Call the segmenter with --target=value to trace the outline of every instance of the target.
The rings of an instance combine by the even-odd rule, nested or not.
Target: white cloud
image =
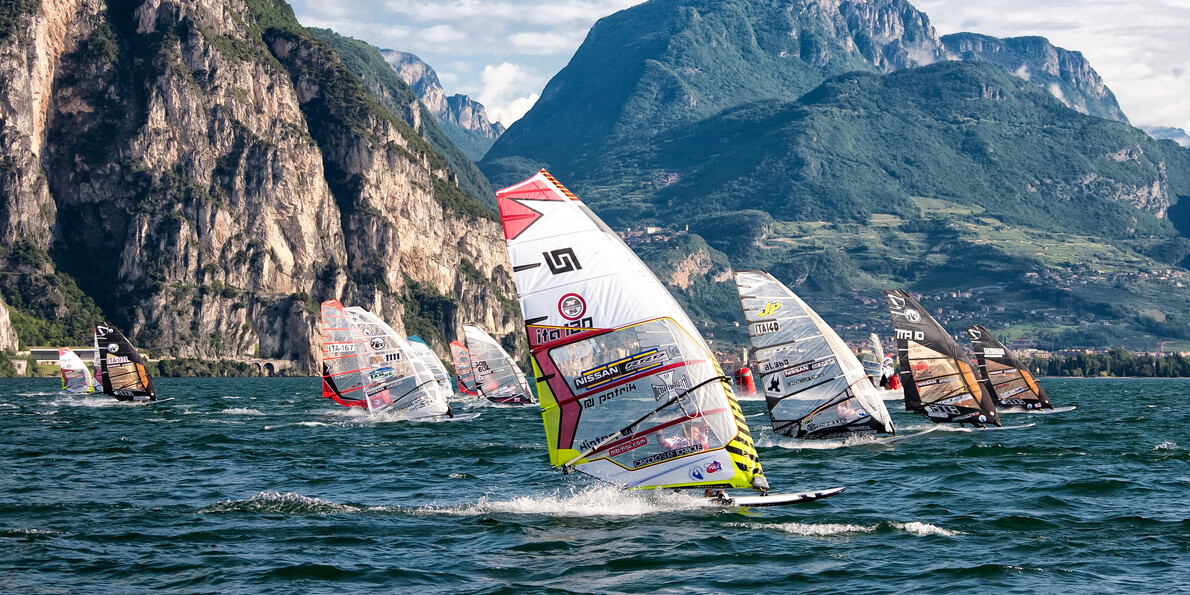
[[[518,65],[510,62],[505,62],[498,65],[486,65],[481,75],[482,87],[476,96],[477,100],[485,106],[490,119],[494,122],[498,121],[507,125],[517,120],[532,107],[539,97],[539,93],[533,92],[526,93],[526,89],[540,88],[535,79]]]
[[[1085,56],[1115,94],[1125,113],[1135,125],[1190,127],[1190,44],[1190,0],[1136,0],[1129,2],[1109,0],[982,0],[976,3],[964,0],[916,0],[914,4],[927,13],[941,34],[970,31],[1002,37],[1033,35],[1046,37],[1060,47],[1080,52]]]

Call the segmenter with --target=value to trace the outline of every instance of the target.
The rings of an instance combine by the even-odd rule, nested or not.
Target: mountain
[[[466,95],[458,94],[447,96],[435,71],[415,54],[387,49],[380,51],[386,61],[405,83],[411,86],[453,141],[474,161],[480,161],[505,129],[502,124],[489,122],[484,106]]]
[[[893,286],[948,296],[939,306],[948,325],[976,319],[1050,345],[1103,346],[1157,335],[1190,341],[1190,319],[1182,313],[1188,299],[1190,239],[1190,152],[1151,137],[1121,121],[1082,114],[1054,96],[1044,76],[1015,76],[1021,64],[972,55],[965,61],[943,60],[949,55],[923,15],[904,2],[801,2],[654,0],[601,20],[527,116],[510,127],[480,164],[495,186],[511,183],[544,164],[617,229],[657,226],[657,235],[624,234],[717,340],[736,345],[746,341],[728,313],[739,308],[726,269],[766,267],[809,297],[849,333],[861,335],[887,327],[877,288]],[[1076,89],[1089,94],[1098,78],[1075,54],[1054,49]],[[1115,105],[1106,89],[1099,107]]]
[[[472,158],[453,142],[453,138],[438,121],[412,88],[393,72],[379,50],[365,42],[340,35],[328,29],[309,29],[318,39],[328,44],[338,55],[346,67],[361,80],[371,96],[393,114],[398,116],[430,143],[434,150],[445,158],[452,172],[456,174],[459,186],[471,196],[495,209],[494,194],[487,180],[475,164]]]
[[[763,99],[794,99],[819,85],[825,78],[850,71],[887,72],[946,59],[946,53],[927,17],[904,0],[774,1],[745,0],[652,0],[598,20],[568,65],[548,83],[536,105],[501,136],[480,165],[496,187],[514,182],[541,166],[569,173],[608,149],[699,121],[732,107]]]
[[[1184,147],[1190,147],[1190,135],[1184,129],[1173,127],[1153,127],[1145,129],[1150,135],[1157,139],[1163,139],[1172,140]]]
[[[1080,52],[1069,51],[1055,46],[1045,38],[1032,36],[1003,39],[974,33],[956,33],[940,38],[948,52],[956,59],[986,61],[1046,89],[1069,107],[1086,114],[1124,122],[1128,121],[1118,104],[1114,95]]]
[[[402,118],[378,103],[332,49],[298,24],[289,6],[278,0],[164,3],[153,0],[42,0],[4,4],[0,20],[0,178],[0,289],[23,344],[89,344],[91,323],[108,317],[151,354],[223,359],[254,355],[294,359],[313,372],[319,343],[319,300],[335,298],[379,312],[399,330],[422,333],[441,353],[463,323],[479,323],[500,337],[517,330],[519,315],[500,228],[493,213],[463,189],[448,160]]]

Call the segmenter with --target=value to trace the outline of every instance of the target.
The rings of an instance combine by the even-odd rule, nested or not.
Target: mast
[[[1001,425],[994,403],[955,341],[929,314],[925,309],[903,290],[884,290],[884,295],[892,318],[896,336],[901,380],[903,385],[906,410],[916,412],[937,423],[951,422],[968,423],[980,427],[988,423]]]
[[[735,281],[747,322],[755,362],[759,370],[774,432],[785,436],[803,438],[835,438],[858,434],[895,433],[891,419],[882,399],[855,355],[829,325],[807,304],[789,288],[764,271],[737,271]]]
[[[1054,409],[1046,393],[1025,365],[1016,358],[1015,354],[1001,343],[985,328],[979,325],[966,326],[967,334],[971,341],[978,365],[981,379],[985,382],[997,406],[1002,407],[1017,407],[1030,410],[1037,409]]]
[[[764,491],[767,486],[751,437],[728,380],[689,318],[636,255],[570,192],[544,170],[525,181],[496,193],[526,326],[552,465],[566,471],[576,470],[620,486],[638,488],[752,488]]]

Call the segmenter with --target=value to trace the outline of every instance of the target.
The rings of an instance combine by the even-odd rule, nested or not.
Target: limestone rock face
[[[298,360],[307,371],[317,368],[319,301],[334,298],[377,311],[400,331],[410,322],[442,354],[462,323],[478,323],[498,337],[518,329],[519,313],[505,307],[514,291],[498,222],[460,189],[444,159],[406,123],[376,105],[328,47],[299,26],[285,2],[230,0],[42,0],[39,10],[22,18],[19,31],[0,44],[0,156],[7,166],[0,173],[0,257],[21,246],[29,276],[66,273],[139,345],[162,355],[217,358],[257,355]]]
[[[1,296],[0,298],[0,350],[11,349],[14,351],[18,349],[19,341],[17,334],[11,323],[8,307]]]
[[[490,146],[503,134],[505,128],[500,122],[489,122],[485,106],[466,95],[458,94],[447,96],[434,70],[415,54],[392,50],[381,50],[381,54],[399,76],[413,88],[422,102],[443,126],[448,135],[474,160],[479,160]]]
[[[972,33],[959,33],[942,37],[942,41],[950,54],[954,59],[986,61],[1044,88],[1068,106],[1086,114],[1124,122],[1128,121],[1112,92],[1080,52],[1067,50],[1056,46],[1043,37],[1021,37],[1004,39]]]

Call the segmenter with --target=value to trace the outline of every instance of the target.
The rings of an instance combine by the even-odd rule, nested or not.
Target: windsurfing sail
[[[443,363],[427,344],[418,335],[408,336],[408,342],[412,350],[412,354],[423,362],[427,366],[434,377],[439,383],[444,393],[448,398],[454,393],[448,372]]]
[[[862,362],[865,372],[874,385],[879,385],[882,378],[884,352],[878,336],[873,332],[869,337],[871,351],[862,357]]]
[[[358,328],[351,324],[349,316],[340,302],[335,299],[321,303],[321,344],[323,383],[323,397],[332,399],[345,407],[368,407],[365,391],[369,367],[365,358],[367,347]]]
[[[83,393],[90,393],[94,392],[95,383],[91,373],[81,358],[72,350],[68,348],[60,348],[58,358],[62,380],[62,389],[70,392]]]
[[[994,337],[987,329],[979,325],[965,327],[973,346],[981,377],[987,384],[996,405],[1000,407],[1017,407],[1032,410],[1054,408],[1045,391],[1036,380],[1026,366],[1018,360],[1014,354]]]
[[[113,396],[122,401],[157,401],[152,377],[147,372],[143,357],[113,325],[107,322],[95,326],[96,345],[99,356],[103,392]]]
[[[450,407],[438,381],[422,359],[414,355],[412,346],[384,321],[374,314],[360,307],[345,308],[349,323],[363,336],[364,348],[366,406],[370,412],[396,414],[412,419],[450,415]]]
[[[507,353],[491,336],[477,326],[465,325],[463,328],[468,350],[473,366],[474,382],[478,393],[492,402],[506,404],[532,403],[533,399],[531,390],[523,373],[512,358]]]
[[[468,395],[475,396],[479,395],[476,386],[476,382],[473,359],[468,349],[461,343],[455,341],[450,343],[450,347],[460,392]]]
[[[761,271],[739,271],[734,275],[749,331],[754,359],[759,370],[774,432],[785,436],[801,438],[835,438],[858,434],[895,433],[891,419],[882,399],[855,355],[831,327],[795,293],[768,273]]]
[[[93,356],[92,369],[94,380],[96,385],[102,385],[102,370],[100,362],[101,359],[97,333],[93,333]]]
[[[763,491],[768,488],[747,427],[730,385],[702,337],[674,299],[627,245],[569,191],[543,170],[525,181],[496,193],[526,326],[551,462],[566,471],[576,470],[617,485],[635,488],[752,488]]]
[[[884,290],[884,295],[892,318],[896,336],[901,381],[903,385],[906,410],[916,412],[935,422],[969,423],[981,427],[985,424],[1001,425],[993,400],[979,381],[956,341],[904,290]]]

